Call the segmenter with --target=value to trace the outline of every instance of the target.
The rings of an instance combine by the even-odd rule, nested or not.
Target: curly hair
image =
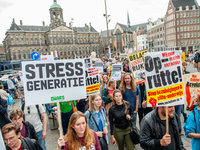
[[[120,85],[120,91],[121,89],[122,93],[125,93],[126,89],[125,77],[128,75],[130,76],[131,80],[130,87],[131,85],[131,91],[133,94],[136,90],[136,85],[134,79],[134,78],[130,73],[126,73],[123,77],[123,78]]]
[[[84,137],[84,145],[86,148],[86,150],[89,150],[92,144],[95,143],[96,143],[94,136],[92,132],[89,128],[89,125],[88,124],[86,115],[79,111],[77,111],[72,114],[70,118],[68,127],[68,131],[64,138],[65,142],[67,142],[68,146],[68,149],[73,150],[80,150],[78,149],[82,146],[79,140],[79,139],[78,135],[77,135],[75,130],[73,128],[76,122],[80,117],[84,117],[86,123],[86,127],[84,135],[85,139]]]

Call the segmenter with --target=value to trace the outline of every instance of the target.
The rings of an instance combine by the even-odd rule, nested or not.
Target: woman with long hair
[[[104,90],[102,98],[106,105],[106,108],[108,114],[108,112],[110,107],[114,104],[113,99],[113,94],[115,87],[115,81],[109,81],[108,84],[108,88]]]
[[[111,77],[111,71],[108,67],[107,72],[107,76],[109,80]]]
[[[108,130],[107,128],[108,126],[106,118],[106,111],[104,107],[102,105],[102,100],[101,96],[97,93],[94,93],[96,94],[91,95],[89,99],[89,110],[86,111],[85,114],[87,116],[88,122],[90,129],[94,130],[99,138],[100,137],[106,136],[105,137],[108,143],[108,140],[107,136]],[[96,125],[97,122],[98,128]],[[99,130],[100,128],[100,132]]]
[[[138,86],[137,87],[134,79],[134,78],[130,73],[126,73],[123,78],[121,82],[120,89],[122,92],[123,99],[129,102],[131,106],[133,112],[134,112],[132,120],[133,124],[136,125],[137,114],[138,110],[139,102],[139,94],[140,90]]]
[[[91,150],[101,150],[100,144],[98,140],[97,133],[92,130],[90,130],[88,124],[86,115],[79,111],[78,111],[74,113],[73,113],[69,121],[68,130],[67,134],[63,137],[60,137],[57,142],[58,144],[57,149],[55,150],[61,150],[61,147],[64,146],[64,150],[78,150],[82,149]]]
[[[130,122],[131,118],[133,115],[133,113],[130,105],[129,102],[123,100],[122,93],[120,90],[115,90],[113,94],[114,102],[114,103],[109,110],[110,131],[111,135],[111,141],[113,145],[117,140],[118,148],[120,150],[124,150],[124,144],[126,143],[127,150],[134,150],[134,145],[129,134],[130,130],[131,132],[131,126],[130,128],[131,123]]]
[[[103,91],[107,88],[107,83],[108,85],[109,80],[107,75],[104,75],[102,79],[102,81],[100,87],[100,95],[102,96],[103,95]]]

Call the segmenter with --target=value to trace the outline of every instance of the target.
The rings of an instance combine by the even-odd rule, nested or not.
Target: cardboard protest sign
[[[46,60],[49,61],[53,61],[54,60],[54,56],[52,55],[41,55],[41,59],[42,61]]]
[[[191,110],[193,109],[193,105],[197,103],[196,102],[198,99],[200,95],[200,73],[194,73],[192,74],[188,74],[184,75],[184,79],[185,95],[186,95],[185,98],[185,106],[186,110]]]
[[[26,103],[26,105],[44,104],[47,103],[57,102],[73,100],[82,98],[86,98],[85,72],[85,68],[84,61],[83,59],[77,59],[72,60],[55,60],[50,62],[48,61],[40,61],[22,62],[22,69],[24,88]]]
[[[86,71],[86,88],[87,96],[91,95],[95,93],[99,93],[100,89],[100,83],[99,74],[99,70],[95,68],[91,67],[89,68],[87,68]]]
[[[4,142],[1,131],[0,134],[0,144],[1,150],[6,150]]]
[[[112,68],[111,81],[114,81],[121,80],[121,73],[122,65],[120,64],[114,64],[113,63]]]
[[[103,62],[97,62],[96,60],[95,64],[95,68],[99,70],[99,73],[103,73]]]
[[[146,50],[144,51],[139,51],[141,52],[131,54],[128,56],[130,64],[130,69],[132,72],[134,76],[136,84],[139,84],[145,82],[145,80],[143,76],[145,75],[144,60],[143,56],[145,56],[143,55],[149,51]]]
[[[91,67],[90,66],[90,58],[86,58],[88,59],[84,59],[86,69],[87,68]]]
[[[179,105],[184,104],[184,92],[183,77],[182,70],[181,57],[182,53],[179,49],[175,51],[171,51],[157,52],[146,53],[144,56],[145,66],[146,83],[146,87],[147,93],[146,91],[147,99],[147,107],[169,106]]]

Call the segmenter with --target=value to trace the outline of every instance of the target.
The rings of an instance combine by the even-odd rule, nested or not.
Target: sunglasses
[[[28,113],[29,115],[30,113],[30,107],[27,107]]]

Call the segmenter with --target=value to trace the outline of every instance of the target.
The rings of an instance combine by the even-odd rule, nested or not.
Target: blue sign
[[[30,55],[32,60],[38,60],[40,56],[38,52],[32,52],[31,55]]]

